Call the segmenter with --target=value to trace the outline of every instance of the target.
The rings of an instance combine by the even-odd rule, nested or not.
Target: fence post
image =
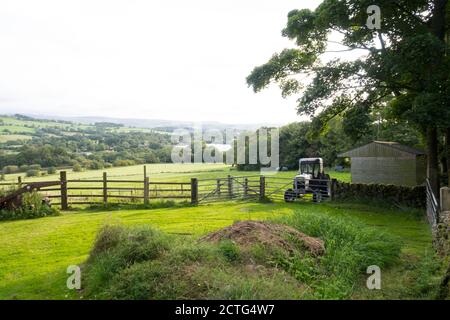
[[[260,184],[259,188],[260,190],[259,195],[259,199],[262,200],[265,198],[265,176],[260,176]]]
[[[107,180],[107,173],[105,172],[103,172],[103,202],[105,206],[107,205],[108,197]]]
[[[248,178],[244,178],[244,197],[246,198],[248,195]]]
[[[145,176],[144,183],[144,204],[147,205],[148,205],[149,201],[149,177]]]
[[[228,175],[227,181],[228,187],[228,196],[230,199],[233,198],[233,181],[231,175]]]
[[[67,184],[67,176],[66,171],[61,171],[60,174],[61,192],[61,209],[63,210],[67,210],[68,208],[68,203]]]
[[[198,203],[198,182],[197,178],[192,178],[191,181],[191,204],[193,205],[197,205]]]
[[[335,198],[337,179],[332,179],[331,182],[330,190],[330,194],[331,200],[335,200]]]
[[[217,179],[217,184],[216,191],[218,196],[220,196],[221,192],[221,179]]]
[[[21,188],[22,186],[22,177],[20,176],[18,176],[18,188]]]

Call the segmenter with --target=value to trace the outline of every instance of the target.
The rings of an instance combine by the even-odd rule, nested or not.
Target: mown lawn
[[[318,205],[310,203],[242,203],[234,202],[194,207],[179,207],[158,209],[64,212],[62,216],[20,221],[0,222],[0,299],[82,299],[77,293],[66,289],[66,269],[69,265],[82,263],[86,259],[98,229],[104,224],[121,222],[126,225],[150,225],[172,234],[176,234],[181,237],[195,237],[231,224],[236,220],[259,219],[272,219],[290,215],[296,211],[323,213],[332,216],[347,216],[352,217],[367,225],[396,236],[402,244],[402,255],[397,265],[386,272],[386,278],[392,282],[386,291],[372,293],[364,288],[364,278],[355,289],[355,298],[397,298],[404,292],[401,288],[410,285],[416,275],[405,276],[404,268],[423,259],[432,251],[429,227],[415,212],[402,212],[397,210],[362,204],[328,203]]]

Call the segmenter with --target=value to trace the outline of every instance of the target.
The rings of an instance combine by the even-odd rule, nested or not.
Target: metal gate
[[[204,179],[198,180],[198,203],[205,203],[230,200],[243,200],[258,199],[261,194],[260,186],[261,186],[260,182],[262,177],[258,176],[253,176],[237,177],[229,176],[225,178],[209,179]]]
[[[208,179],[199,179],[197,185],[198,194],[197,203],[205,203],[232,200],[257,200],[268,199],[277,201],[284,201],[286,191],[293,188],[293,186],[296,182],[295,178],[286,178],[275,176],[258,176],[238,176],[237,177],[229,176],[224,178]],[[308,186],[317,191],[297,197],[300,199],[308,200],[317,199],[321,200],[317,202],[325,201],[331,199],[331,185],[332,181],[328,180],[308,180]]]
[[[436,197],[432,190],[431,185],[429,179],[427,179],[426,182],[426,193],[427,213],[427,217],[429,222],[431,226],[436,226],[436,225],[439,221],[440,208]]]

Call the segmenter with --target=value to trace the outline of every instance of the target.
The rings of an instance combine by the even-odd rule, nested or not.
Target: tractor
[[[304,158],[299,160],[299,172],[297,176],[294,177],[293,188],[285,191],[284,198],[285,202],[293,202],[297,199],[303,198],[306,194],[311,194],[313,202],[320,203],[324,197],[330,197],[330,192],[329,188],[330,184],[330,176],[324,172],[323,163],[323,159],[319,158]]]

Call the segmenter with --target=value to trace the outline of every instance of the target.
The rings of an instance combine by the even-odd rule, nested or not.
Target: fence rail
[[[429,180],[427,178],[426,183],[426,191],[427,213],[427,217],[429,222],[431,226],[435,226],[438,222],[439,221],[440,207],[436,196],[433,191]]]
[[[81,205],[94,204],[103,205],[128,202],[137,203],[148,203],[155,200],[167,200],[188,201],[193,204],[217,202],[231,200],[260,200],[268,198],[275,200],[285,200],[285,191],[291,189],[297,180],[290,178],[283,178],[275,176],[261,176],[257,175],[241,176],[229,176],[221,178],[214,178],[202,179],[192,178],[191,181],[174,182],[150,180],[145,174],[143,180],[126,180],[108,179],[107,172],[103,173],[102,179],[67,179],[66,171],[60,171],[60,180],[51,182],[53,185],[43,185],[38,188],[33,188],[46,197],[53,200],[51,204],[60,206],[64,211],[72,205]],[[1,186],[21,186],[34,185],[20,180],[16,183],[2,183]],[[326,200],[330,196],[327,191],[320,199]],[[323,182],[310,180],[310,185]]]
[[[225,178],[199,180],[198,184],[199,196],[198,202],[202,203],[215,202],[230,199],[241,199],[246,200],[257,199],[286,200],[286,193],[293,189],[298,182],[295,178],[285,178],[274,176],[247,176],[237,177],[229,176]],[[309,180],[308,188],[309,194],[298,194],[297,198],[312,199],[320,199],[320,201],[328,200],[332,198],[332,191],[335,180],[320,180]]]
[[[52,205],[58,205],[64,210],[68,209],[70,205],[93,205],[97,204],[102,205],[127,202],[148,203],[152,200],[182,200],[194,202],[192,196],[192,187],[193,181],[174,182],[162,181],[152,181],[144,175],[144,180],[126,180],[108,179],[107,172],[103,173],[102,179],[67,179],[67,175],[65,171],[60,171],[60,180],[51,182],[54,183],[50,186],[44,185],[50,182],[30,183],[26,183],[19,178],[17,182],[5,183],[0,184],[1,188],[6,189],[11,188],[11,193],[15,190],[28,186],[30,186],[28,191],[35,190],[47,198],[52,200]],[[0,197],[0,202],[4,198]]]

